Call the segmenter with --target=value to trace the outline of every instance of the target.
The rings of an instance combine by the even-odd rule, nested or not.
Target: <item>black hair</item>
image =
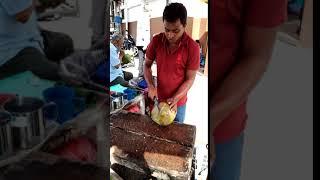
[[[171,23],[175,22],[179,19],[183,26],[185,26],[187,22],[187,11],[184,5],[180,3],[171,3],[165,7],[163,14],[163,21],[166,20],[166,21]]]

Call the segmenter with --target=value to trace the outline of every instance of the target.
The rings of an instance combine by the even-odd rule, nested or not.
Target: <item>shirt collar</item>
[[[186,32],[184,32],[181,38],[178,46],[185,45],[187,44],[187,38],[188,34],[187,36]],[[165,33],[163,33],[162,40],[162,44],[163,42],[165,46],[167,44],[167,40],[165,36]]]

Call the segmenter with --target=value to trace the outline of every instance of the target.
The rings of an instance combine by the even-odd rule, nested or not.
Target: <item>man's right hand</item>
[[[157,88],[153,87],[148,87],[148,97],[152,99],[154,99],[154,97],[158,97],[157,92]]]
[[[120,50],[119,57],[119,58],[122,63],[122,60],[125,54],[124,50]]]
[[[20,12],[15,15],[15,18],[18,22],[25,23],[27,22],[32,14],[34,7],[33,9],[33,5],[24,10]]]

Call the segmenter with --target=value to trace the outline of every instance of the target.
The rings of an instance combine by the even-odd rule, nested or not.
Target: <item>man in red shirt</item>
[[[195,79],[196,74],[200,64],[200,50],[198,45],[190,36],[186,34],[185,30],[187,19],[187,12],[185,7],[180,3],[171,3],[165,7],[163,14],[163,21],[165,32],[154,36],[147,48],[146,53],[146,57],[144,69],[144,74],[148,87],[148,96],[151,98],[158,97],[160,101],[166,101],[173,110],[177,111],[177,113],[175,121],[183,123],[185,115],[187,96],[187,92],[191,87]],[[157,85],[156,87],[153,81],[151,67],[154,61],[156,61],[157,67]]]
[[[241,161],[243,142],[243,136],[247,118],[246,107],[247,97],[263,75],[271,58],[273,47],[276,37],[277,27],[284,22],[286,15],[286,0],[270,0],[266,1],[252,0],[215,0],[210,4],[211,8],[210,14],[211,20],[211,27],[209,36],[210,44],[210,68],[211,78],[209,84],[210,89],[214,91],[210,97],[210,114],[211,120],[210,133],[213,134],[215,148],[211,148],[210,157],[212,159],[214,151],[216,157],[213,165],[211,160],[211,174],[210,178],[217,180],[239,180],[241,168]],[[213,147],[213,141],[209,144]]]

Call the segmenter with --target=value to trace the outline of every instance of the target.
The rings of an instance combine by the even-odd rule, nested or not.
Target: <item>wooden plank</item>
[[[193,152],[193,148],[167,141],[153,138],[153,137],[126,131],[122,129],[115,127],[111,127],[111,145],[110,156],[114,162],[125,166],[130,166],[131,169],[142,172],[149,172],[158,171],[166,173],[173,177],[189,177],[191,170],[192,156]]]
[[[120,128],[125,130],[147,135],[154,137],[157,139],[164,139],[168,141],[172,141],[176,143],[181,144],[188,147],[194,147],[195,140],[196,134],[196,127],[191,125],[184,124],[174,123],[168,126],[160,126],[154,122],[152,120],[149,116],[135,113],[131,113],[122,111],[111,116],[110,119],[111,126]]]

